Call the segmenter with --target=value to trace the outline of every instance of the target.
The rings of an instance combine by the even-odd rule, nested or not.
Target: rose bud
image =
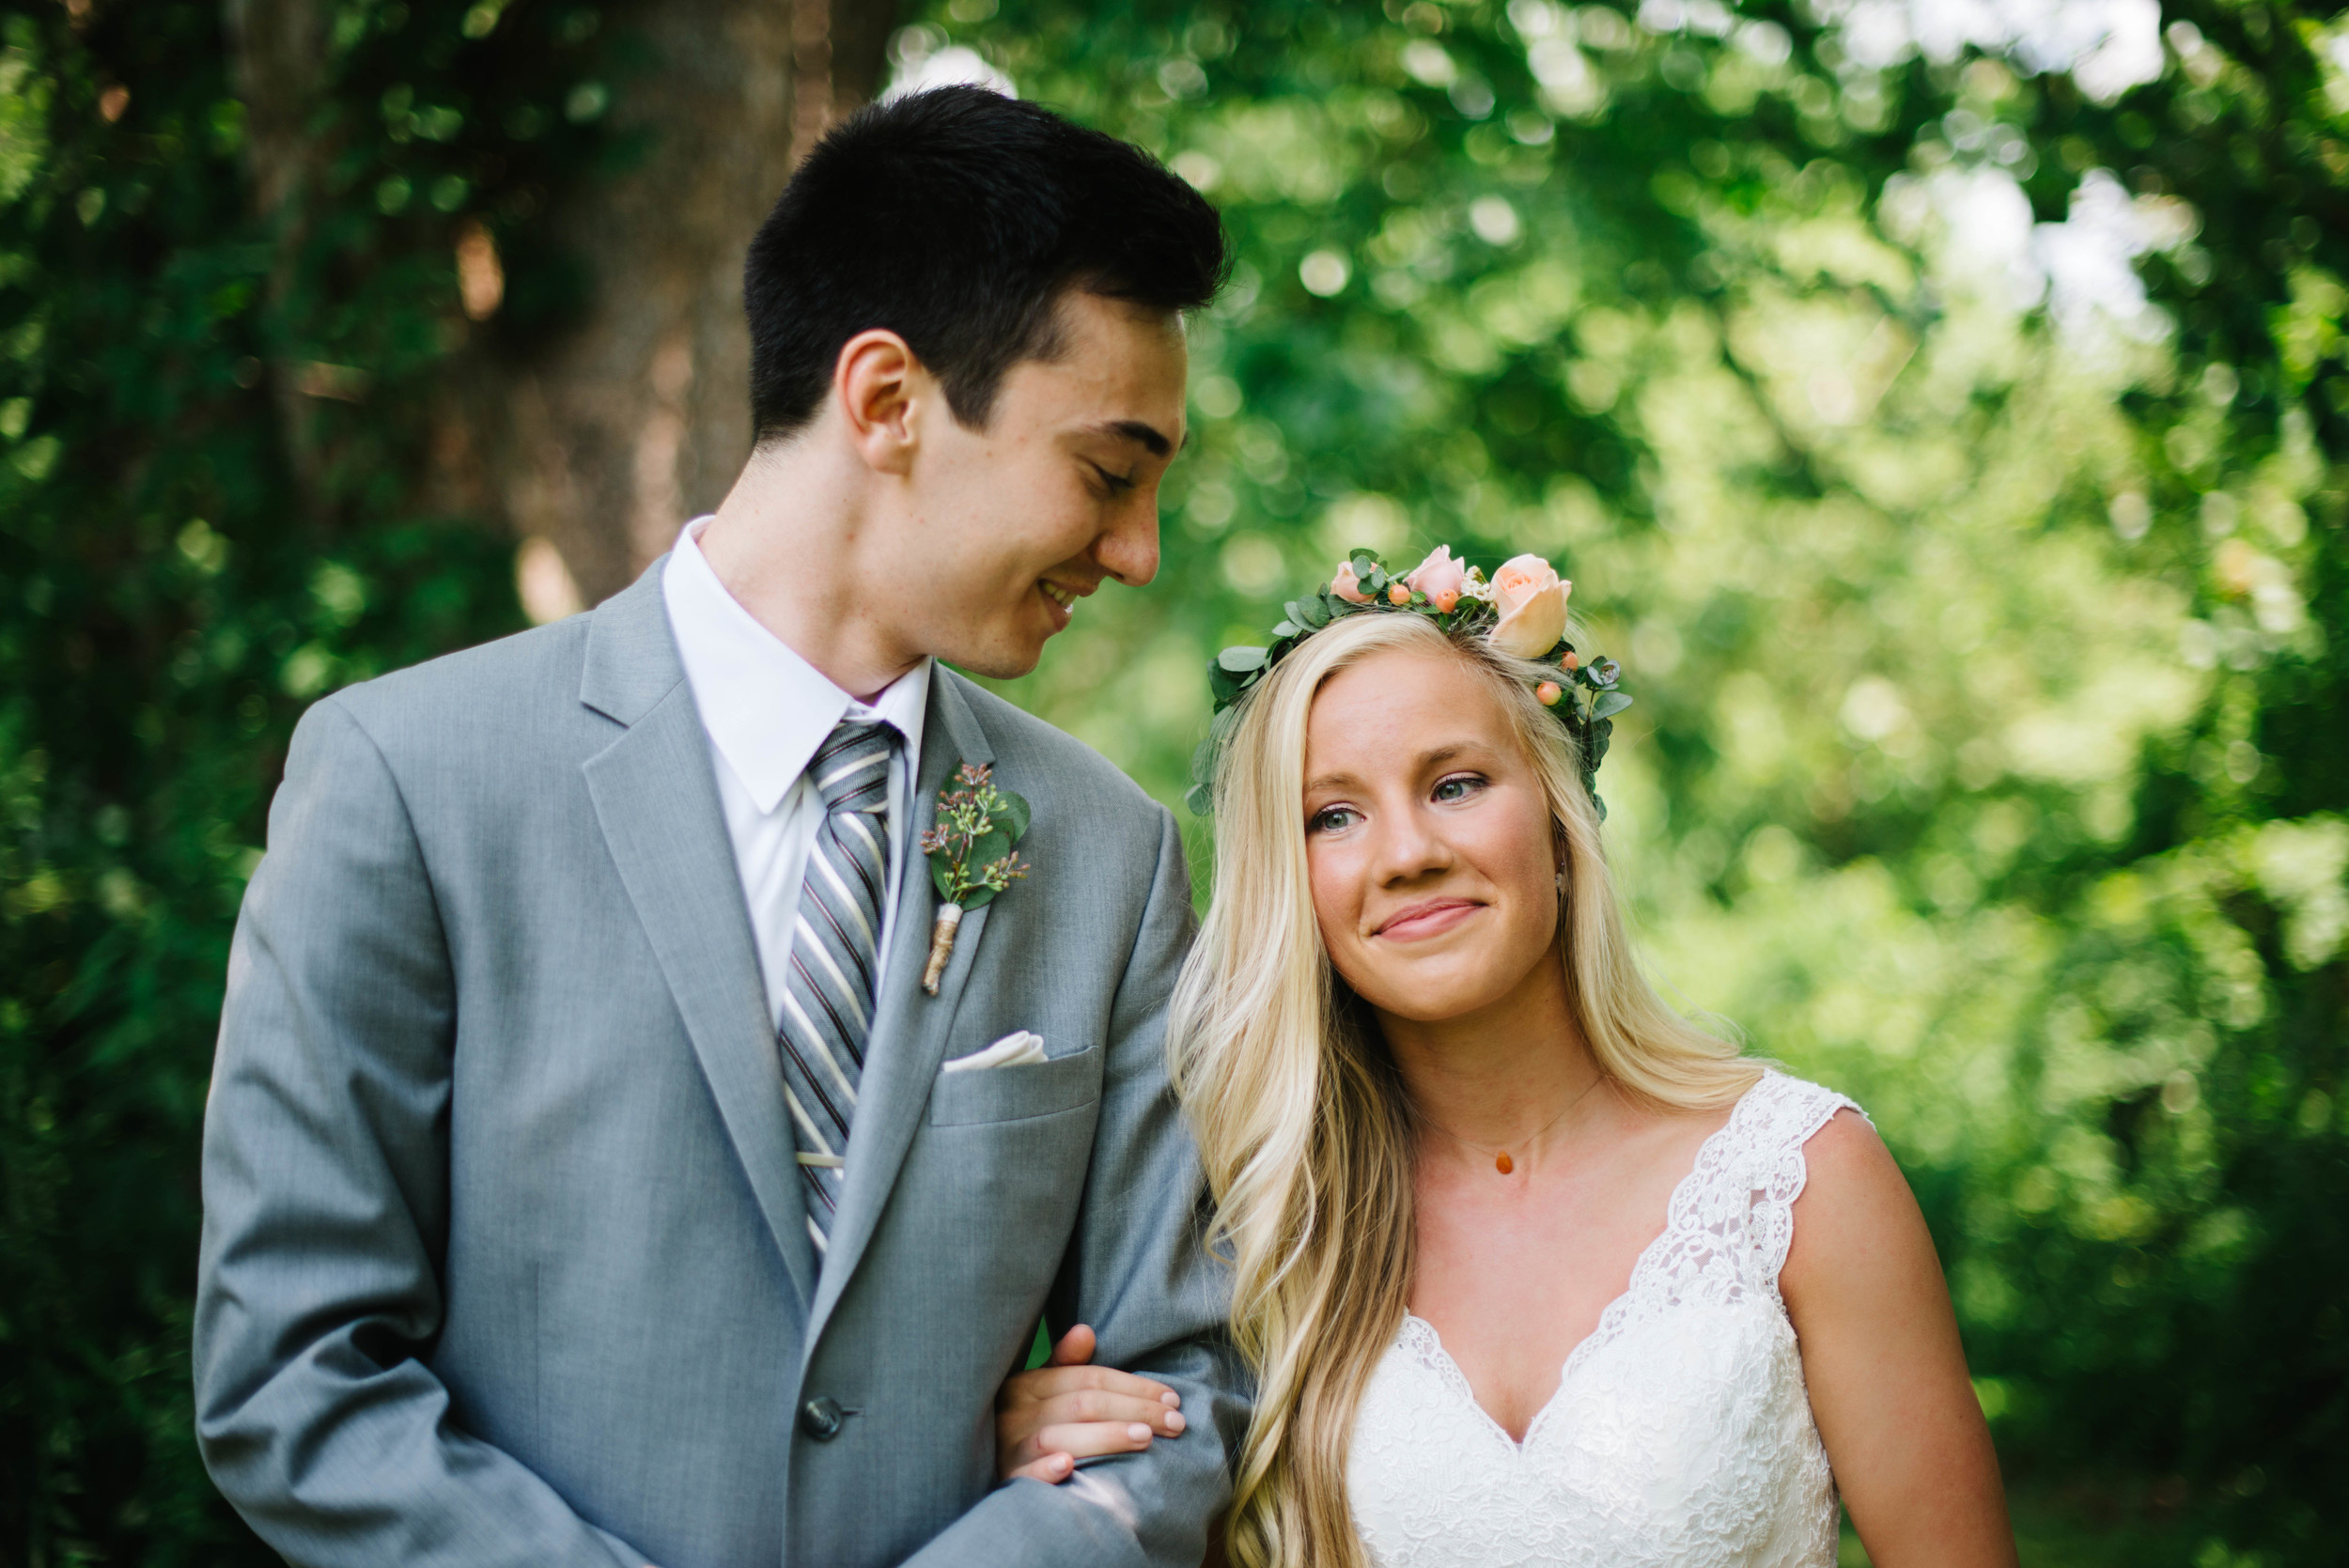
[[[1411,589],[1425,595],[1433,608],[1441,613],[1449,614],[1455,609],[1466,583],[1464,564],[1454,560],[1447,546],[1439,546],[1403,580]]]

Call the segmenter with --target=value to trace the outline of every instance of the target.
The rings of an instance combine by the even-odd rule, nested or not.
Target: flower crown
[[[1284,607],[1286,617],[1272,629],[1269,647],[1240,645],[1224,648],[1209,666],[1215,710],[1208,736],[1194,754],[1188,805],[1196,815],[1209,815],[1217,760],[1237,719],[1237,706],[1277,662],[1311,635],[1348,616],[1372,613],[1408,613],[1426,616],[1447,633],[1481,633],[1495,648],[1520,659],[1557,666],[1560,679],[1538,682],[1534,692],[1577,742],[1583,784],[1603,820],[1606,808],[1594,788],[1596,770],[1610,745],[1613,716],[1631,706],[1633,698],[1617,689],[1620,666],[1604,657],[1584,660],[1565,639],[1570,583],[1538,555],[1521,554],[1501,565],[1490,580],[1440,545],[1408,574],[1391,575],[1377,552],[1357,547],[1339,567],[1332,581]]]

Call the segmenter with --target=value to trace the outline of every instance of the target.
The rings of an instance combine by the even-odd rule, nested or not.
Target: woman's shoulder
[[[1822,1269],[1838,1269],[1842,1262],[1876,1247],[1889,1233],[1906,1230],[1917,1222],[1917,1205],[1906,1180],[1873,1123],[1855,1101],[1834,1090],[1773,1072],[1756,1089],[1777,1084],[1773,1092],[1787,1106],[1782,1126],[1796,1138],[1791,1246],[1784,1259],[1784,1281],[1791,1289],[1802,1276]]]

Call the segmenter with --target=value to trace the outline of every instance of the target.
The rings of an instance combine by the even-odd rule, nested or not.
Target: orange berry
[[[1408,605],[1411,597],[1411,590],[1405,584],[1398,582],[1389,588],[1387,596],[1391,603],[1398,607]]]
[[[1558,682],[1543,681],[1535,689],[1535,693],[1539,701],[1545,706],[1556,706],[1562,698],[1563,691]]]
[[[1562,665],[1569,673],[1573,672],[1579,668],[1579,658],[1571,649],[1562,659]]]

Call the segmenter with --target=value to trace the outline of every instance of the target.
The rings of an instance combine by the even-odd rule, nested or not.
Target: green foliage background
[[[1633,691],[1605,777],[1612,838],[1662,974],[1776,1056],[1867,1103],[1920,1190],[1948,1265],[1985,1408],[2026,1500],[2027,1561],[2316,1563],[2339,1536],[2349,1404],[2349,1178],[2342,1076],[2349,939],[2349,31],[2310,6],[2170,6],[2159,77],[2102,102],[2015,45],[1927,58],[1862,47],[1866,8],[1315,3],[1079,5],[950,0],[898,40],[901,62],[970,46],[1036,97],[1159,150],[1222,205],[1243,257],[1234,290],[1193,334],[1196,445],[1170,486],[1160,582],[1093,601],[1015,694],[1179,801],[1214,647],[1253,640],[1349,546],[1551,553]],[[630,155],[599,128],[631,58],[623,9],[355,0],[337,8],[321,189],[288,226],[257,223],[216,9],[42,8],[0,22],[0,1561],[264,1560],[204,1483],[190,1442],[185,1344],[195,1218],[192,1166],[228,931],[292,717],[323,690],[518,626],[508,546],[479,520],[434,516],[424,483],[435,399],[482,354],[527,354],[576,307],[578,283],[538,216]],[[2133,240],[2148,305],[2095,308],[2032,280],[2101,214]],[[507,305],[485,331],[459,312],[450,241],[466,218],[489,224],[507,262]],[[287,396],[316,364],[359,371],[365,403]]]

